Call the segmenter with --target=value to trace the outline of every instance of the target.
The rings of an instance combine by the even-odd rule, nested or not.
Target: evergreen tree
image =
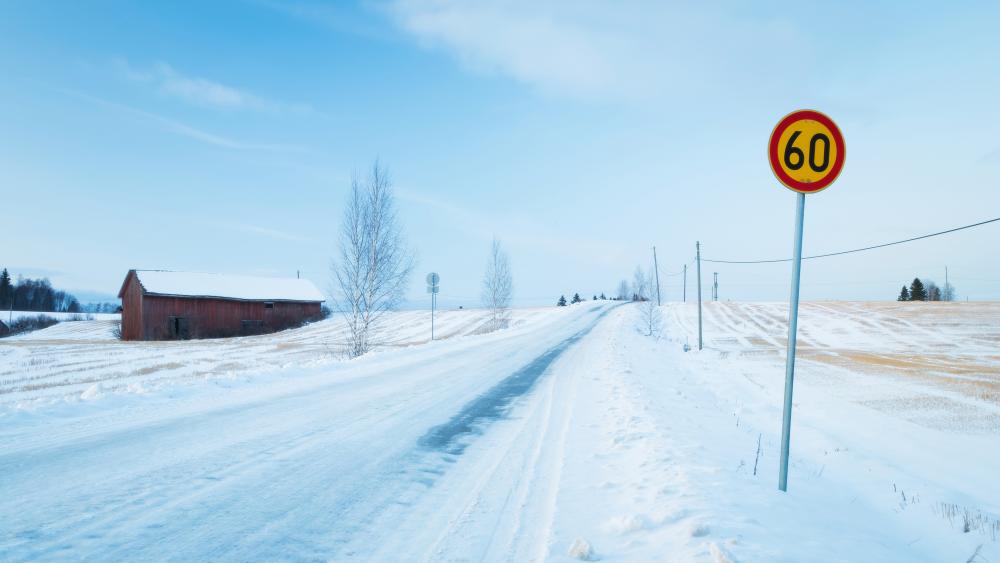
[[[910,296],[908,288],[904,285],[901,290],[900,294],[897,299],[897,301],[910,301]]]
[[[582,302],[582,300],[579,295],[578,293],[575,293],[572,299],[571,303],[573,303],[573,304]]]
[[[605,300],[607,299],[605,293],[602,292],[601,296],[600,294],[600,298],[601,300]]]
[[[915,278],[911,284],[910,289],[910,301],[927,301],[927,293],[925,287],[919,278]]]
[[[564,296],[560,296],[556,306],[565,307],[567,304],[566,300]]]
[[[13,287],[10,276],[7,269],[5,267],[0,274],[0,308],[9,308],[13,297]]]
[[[593,296],[593,300],[596,301],[598,300],[598,298],[596,294]]]

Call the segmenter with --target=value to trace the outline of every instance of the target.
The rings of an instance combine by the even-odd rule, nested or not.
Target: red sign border
[[[773,130],[769,142],[768,156],[772,171],[777,179],[785,186],[793,191],[806,194],[817,193],[829,187],[837,178],[842,170],[846,155],[846,146],[841,132],[831,118],[816,110],[797,110],[783,117]],[[830,172],[819,181],[810,183],[797,181],[786,174],[781,167],[778,152],[778,143],[783,132],[793,123],[803,119],[815,120],[828,128],[833,136],[833,140],[837,148],[837,157]]]

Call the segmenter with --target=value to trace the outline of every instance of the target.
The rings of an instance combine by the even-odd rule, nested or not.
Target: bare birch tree
[[[648,283],[648,277],[641,267],[637,266],[633,275],[632,289],[633,291],[633,299],[639,301],[643,301],[649,298],[651,284]]]
[[[494,238],[491,245],[490,255],[483,281],[482,298],[483,305],[490,311],[489,332],[509,327],[510,321],[510,311],[513,289],[512,274],[508,255],[503,249],[499,240]]]
[[[662,330],[662,313],[660,308],[652,298],[652,292],[655,285],[654,271],[644,272],[641,267],[637,267],[634,274],[633,287],[636,297],[639,302],[639,327],[646,336],[659,336]]]
[[[619,283],[617,291],[617,298],[620,300],[627,300],[631,299],[630,288],[628,281],[623,279]]]
[[[954,285],[947,281],[942,289],[941,297],[943,301],[954,301],[956,295]]]
[[[339,240],[339,256],[331,262],[331,275],[337,308],[344,316],[348,325],[346,352],[349,357],[357,357],[371,350],[379,342],[380,322],[384,313],[396,307],[403,298],[414,264],[414,256],[406,246],[396,212],[391,180],[386,170],[376,161],[367,177],[360,179],[357,175],[353,178],[344,213]]]

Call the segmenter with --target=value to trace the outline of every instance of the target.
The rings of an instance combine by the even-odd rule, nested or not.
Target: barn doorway
[[[245,336],[262,334],[264,331],[264,324],[263,320],[241,320],[241,335]]]
[[[168,320],[168,331],[172,339],[190,339],[189,322],[188,317],[171,316]]]

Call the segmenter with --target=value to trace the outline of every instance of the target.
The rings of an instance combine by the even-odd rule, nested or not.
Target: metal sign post
[[[799,193],[797,197],[793,256],[793,264],[789,313],[786,365],[786,377],[785,381],[779,476],[779,490],[787,491],[787,471],[789,451],[794,373],[797,336],[797,323],[800,288],[802,245],[804,216],[805,194]]]
[[[790,293],[786,365],[778,487],[782,491],[787,491],[787,486],[796,345],[801,272],[805,195],[822,191],[835,181],[843,167],[846,150],[843,137],[837,125],[827,116],[814,110],[799,110],[784,117],[773,130],[768,145],[769,162],[776,177],[784,185],[797,193],[791,288]]]
[[[434,315],[436,307],[436,296],[439,292],[439,284],[440,278],[437,273],[431,272],[426,276],[427,286],[427,293],[431,294],[431,340],[434,341]]]

